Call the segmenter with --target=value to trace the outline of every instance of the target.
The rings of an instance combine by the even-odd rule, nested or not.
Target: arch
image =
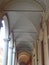
[[[9,7],[15,4],[16,2],[16,0],[15,0],[10,1],[12,0],[8,1],[2,4],[4,4],[3,8],[1,5],[2,9],[0,11],[0,15],[1,13],[0,18],[2,18],[5,14],[6,13],[7,13]],[[36,1],[36,4],[40,5],[44,12],[46,9],[46,5],[43,1],[39,0],[41,1],[37,0],[33,0],[35,3]]]
[[[29,52],[23,51],[19,53],[18,56],[18,62],[21,62],[19,63],[23,62],[27,63],[27,60],[28,62],[31,57],[31,54],[27,53]]]
[[[46,10],[46,6],[44,2],[40,0],[41,1],[37,0],[35,0],[29,2],[31,3],[32,2],[32,5],[33,3],[34,2],[39,5],[40,5],[44,12]],[[9,8],[9,6],[11,6],[17,2],[21,2],[19,1],[13,0],[15,1],[10,1],[6,4],[5,4],[4,8],[5,10]],[[27,0],[26,2],[28,2]],[[24,1],[25,2],[24,0],[22,2]]]

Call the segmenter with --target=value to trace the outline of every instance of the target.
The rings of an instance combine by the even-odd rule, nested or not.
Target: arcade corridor
[[[2,63],[1,65],[49,65],[49,0],[0,0],[0,30],[1,32],[1,28],[4,27],[4,28],[4,32],[3,32],[5,35],[4,40],[3,38],[4,42],[4,47],[5,45],[4,49]],[[3,25],[2,21],[4,21],[4,26]]]

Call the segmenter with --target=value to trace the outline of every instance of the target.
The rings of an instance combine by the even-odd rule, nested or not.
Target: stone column
[[[0,18],[0,31],[2,26],[3,26],[2,21],[4,19]]]
[[[9,40],[7,39],[3,40],[5,41],[4,45],[4,49],[3,60],[2,65],[7,65],[8,55],[8,46]]]
[[[43,36],[44,34],[43,38],[44,36],[43,40],[44,52],[44,65],[49,65],[48,58],[48,41],[47,30],[47,26],[45,22],[43,24]]]
[[[37,53],[36,42],[34,42],[32,54],[32,65],[37,65]]]
[[[39,34],[38,45],[38,65],[42,65],[42,53],[41,44],[43,37],[43,33],[42,29],[40,29]]]
[[[15,65],[15,58],[16,54],[15,56],[16,50],[16,46],[14,42],[13,54],[13,58],[12,65]]]
[[[47,28],[48,32],[47,30],[48,33],[47,36],[48,34],[48,56],[49,54],[49,18],[48,18],[47,22],[47,26],[48,30]]]
[[[34,50],[33,48],[32,55],[32,65],[35,65],[35,57]]]
[[[11,41],[10,39],[9,45],[8,56],[8,65],[12,65],[13,57],[13,33],[11,33],[10,35]]]
[[[8,36],[9,36],[8,24],[7,17],[5,15],[3,18],[5,22],[5,27],[4,25],[5,29],[5,35],[4,44],[4,48],[3,59],[2,65],[7,65],[8,55],[8,46],[9,40]],[[4,32],[3,31],[3,33],[4,33]]]
[[[32,53],[32,65],[33,65],[33,53]],[[33,52],[33,51],[32,51]]]
[[[15,65],[17,65],[18,61],[17,63],[17,51],[16,49],[15,58]]]
[[[38,49],[37,51],[37,44],[39,43],[35,42],[35,65],[39,64],[37,62],[38,57],[36,56],[38,56],[37,53]]]

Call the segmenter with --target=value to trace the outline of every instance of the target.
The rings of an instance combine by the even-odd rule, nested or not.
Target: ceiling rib
[[[22,42],[35,42],[35,40],[33,41],[20,41]],[[15,41],[18,42],[19,42],[19,41]]]
[[[7,12],[43,12],[43,10],[0,10],[0,11]]]
[[[34,32],[24,31],[16,31],[13,33],[32,33],[36,34],[38,32]]]

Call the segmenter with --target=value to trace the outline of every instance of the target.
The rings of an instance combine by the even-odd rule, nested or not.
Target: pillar
[[[2,61],[3,65],[7,65],[8,55],[8,46],[9,40],[7,39],[3,40],[5,41],[4,46],[4,50],[3,59],[3,63]]]
[[[35,55],[34,50],[33,48],[32,55],[32,65],[35,65]]]
[[[42,54],[41,43],[43,38],[43,34],[42,27],[39,32],[39,37],[37,45],[38,43],[38,65],[42,65]]]
[[[37,50],[38,52],[37,48],[38,50],[37,45],[38,44],[36,40],[35,47],[35,65],[38,65],[38,60],[37,62],[38,57],[37,53],[38,55]]]
[[[3,56],[3,60],[2,65],[7,65],[8,55],[8,45],[10,38],[9,40],[9,35],[8,24],[7,17],[5,15],[3,18],[5,22],[5,33],[4,44],[4,49]],[[4,33],[4,32],[3,31],[3,33]]]
[[[17,63],[17,51],[16,49],[15,56],[15,65],[17,65],[18,61]]]
[[[32,65],[33,65],[33,50],[32,52]]]
[[[2,20],[4,19],[0,18],[0,30],[2,26],[3,28]]]
[[[15,56],[16,52],[16,46],[14,42],[13,54],[13,58],[12,65],[15,65],[15,60],[16,54]]]
[[[44,65],[49,65],[48,58],[48,41],[47,30],[47,26],[45,22],[43,24],[43,38],[44,36],[43,40],[44,52]]]
[[[8,65],[12,65],[13,57],[13,33],[11,33],[10,35],[11,41],[10,39],[9,45],[8,56]]]
[[[47,22],[47,26],[48,30],[47,28],[48,32],[47,30],[48,33],[47,36],[48,34],[48,56],[49,54],[49,18],[48,18]]]

